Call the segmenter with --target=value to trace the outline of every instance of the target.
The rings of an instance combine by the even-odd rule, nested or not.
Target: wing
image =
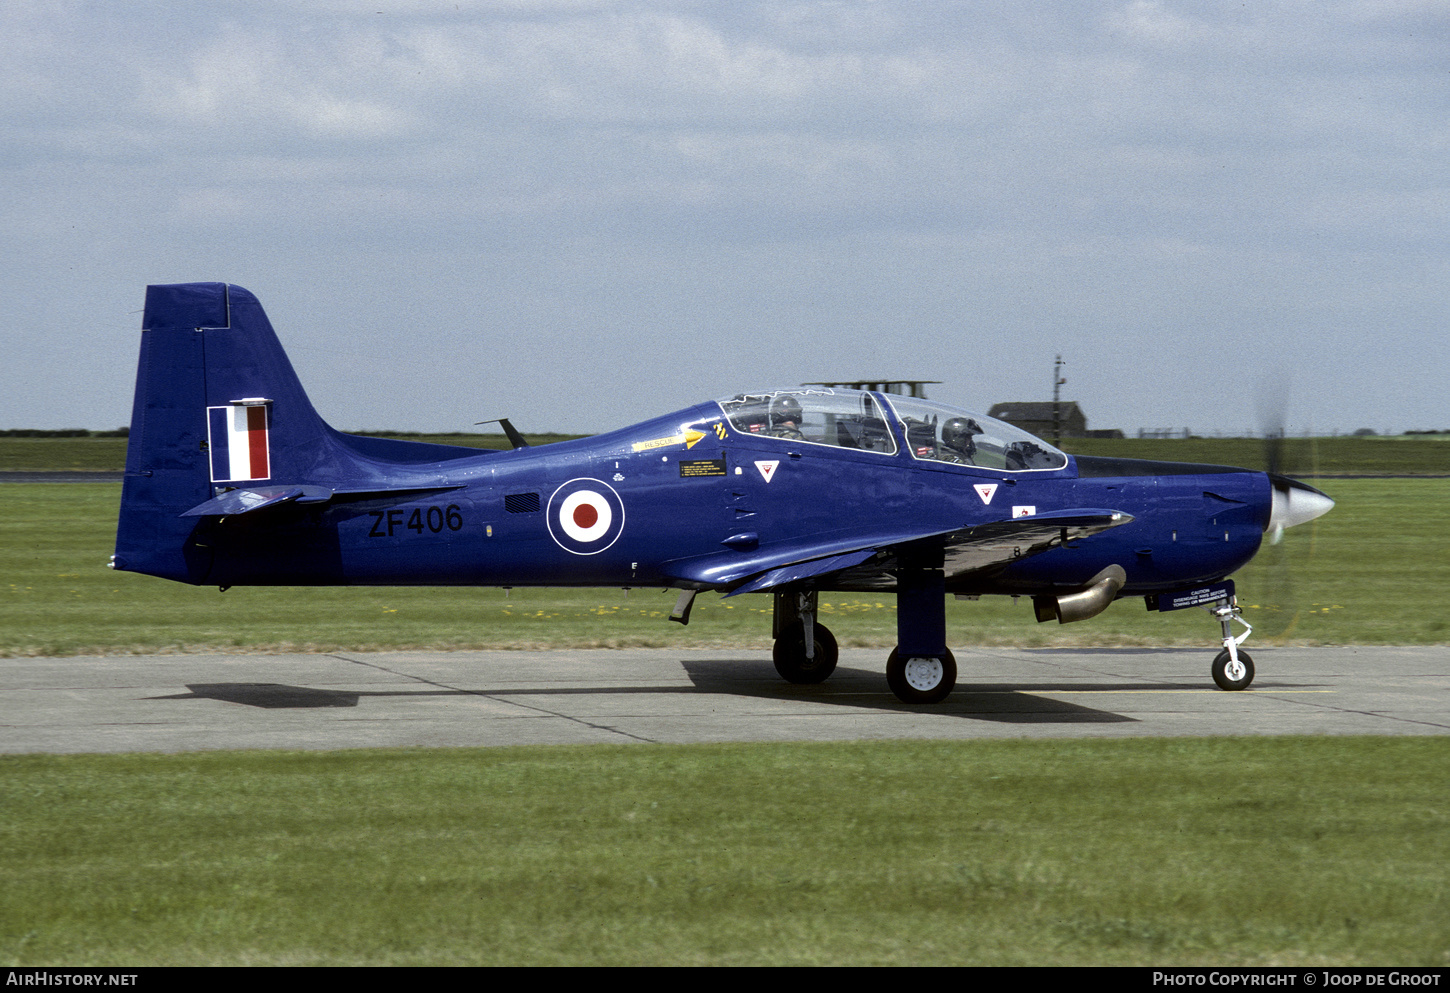
[[[1068,510],[990,523],[956,532],[946,538],[945,572],[948,579],[957,578],[1044,552],[1078,538],[1085,538],[1133,521],[1133,517],[1123,512],[1107,510]]]
[[[829,536],[807,541],[786,542],[746,555],[727,553],[664,564],[666,573],[688,585],[728,590],[731,596],[812,579],[835,588],[872,590],[893,588],[898,548],[914,542],[938,540],[945,545],[945,570],[948,581],[1048,551],[1073,539],[1087,537],[1132,521],[1131,515],[1107,509],[1071,509],[943,531],[917,532],[883,529],[876,533]]]

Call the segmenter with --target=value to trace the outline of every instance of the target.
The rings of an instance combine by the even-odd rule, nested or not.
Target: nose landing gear
[[[1236,691],[1248,688],[1256,675],[1253,659],[1239,648],[1252,632],[1252,627],[1242,618],[1242,609],[1238,604],[1233,580],[1224,580],[1214,585],[1171,593],[1151,594],[1146,597],[1148,609],[1162,611],[1175,610],[1190,607],[1201,607],[1210,613],[1220,622],[1223,649],[1215,658],[1211,668],[1212,679],[1223,690]],[[1233,622],[1244,627],[1243,633],[1235,637],[1232,631]]]
[[[1224,649],[1215,658],[1210,671],[1215,682],[1222,690],[1233,691],[1246,689],[1253,681],[1255,674],[1254,664],[1250,655],[1237,648],[1252,634],[1252,628],[1242,617],[1242,609],[1238,606],[1236,596],[1230,595],[1227,600],[1206,608],[1221,622]],[[1231,622],[1241,623],[1245,631],[1237,637],[1232,636]]]

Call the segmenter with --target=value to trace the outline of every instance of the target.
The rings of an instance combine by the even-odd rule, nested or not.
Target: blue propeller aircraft
[[[1150,610],[1206,607],[1221,623],[1223,648],[1210,669],[1222,689],[1244,689],[1255,676],[1252,659],[1238,648],[1249,635],[1228,576],[1251,560],[1265,537],[1328,512],[1334,502],[1314,488],[1286,477],[1238,468],[1068,455],[1004,422],[918,398],[818,386],[737,394],[598,436],[533,448],[504,420],[514,450],[496,451],[349,435],[327,426],[311,405],[256,297],[224,282],[148,286],[138,373],[113,567],[197,585],[408,585],[661,587],[681,590],[671,618],[686,624],[697,592],[774,593],[775,667],[791,683],[816,683],[829,678],[837,663],[837,643],[815,611],[822,591],[896,593],[899,642],[886,663],[889,688],[907,704],[941,702],[956,684],[956,665],[946,642],[945,597],[1030,596],[1039,621],[1071,622],[1095,616],[1120,597],[1143,596]]]

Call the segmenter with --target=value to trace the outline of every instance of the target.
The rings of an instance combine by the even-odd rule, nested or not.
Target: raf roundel
[[[625,516],[623,503],[616,491],[605,482],[591,478],[578,478],[565,483],[556,490],[549,500],[547,520],[550,533],[556,543],[573,554],[589,555],[604,551],[614,543],[622,532]]]

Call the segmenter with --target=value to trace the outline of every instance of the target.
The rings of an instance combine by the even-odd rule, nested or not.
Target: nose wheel
[[[1232,655],[1226,648],[1215,657],[1211,670],[1214,681],[1222,689],[1228,691],[1244,690],[1252,683],[1255,673],[1253,660],[1247,652],[1239,651]]]

